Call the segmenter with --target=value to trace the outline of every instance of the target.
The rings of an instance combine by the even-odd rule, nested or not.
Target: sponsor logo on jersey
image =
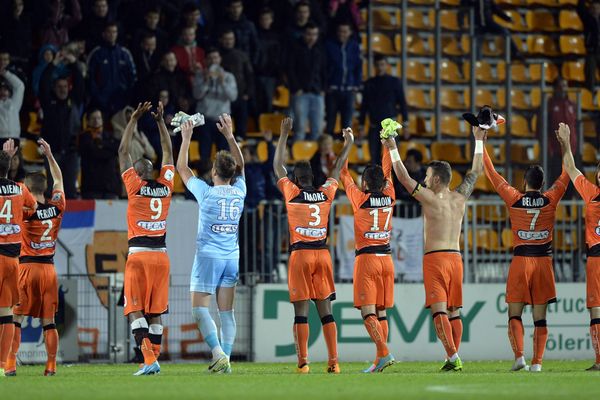
[[[387,231],[389,232],[367,232],[363,235],[366,239],[377,240],[389,240],[391,237],[391,232]]]
[[[519,230],[517,233],[519,238],[523,240],[544,240],[549,238],[549,236],[550,232],[548,230],[540,231],[529,231]]]
[[[169,188],[163,185],[157,186],[151,186],[145,185],[140,188],[139,193],[141,196],[148,197],[156,198],[161,197],[167,197],[171,194]]]
[[[174,177],[174,172],[171,170],[166,170],[164,174],[164,178],[168,181],[172,181]]]
[[[600,236],[600,226],[599,226],[595,228],[595,231],[596,235]]]
[[[234,234],[238,232],[238,225],[236,224],[215,224],[211,226],[211,230],[215,233],[217,233]]]
[[[21,227],[17,224],[0,224],[0,236],[6,236],[15,234],[19,234],[21,231]]]
[[[326,235],[327,229],[325,228],[315,228],[299,227],[295,227],[295,232],[305,237],[318,238],[322,237]]]
[[[58,192],[53,195],[51,200],[54,202],[59,201],[62,197],[62,193],[60,192]]]
[[[53,239],[52,241],[48,241],[39,243],[33,242],[30,243],[30,247],[35,250],[39,250],[50,249],[55,247],[56,243]]]
[[[158,231],[165,230],[166,228],[166,221],[164,220],[162,221],[138,221],[137,224],[140,228],[150,231]]]

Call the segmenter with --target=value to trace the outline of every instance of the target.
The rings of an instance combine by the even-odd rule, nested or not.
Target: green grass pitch
[[[457,373],[438,373],[441,363],[421,362],[408,362],[396,364],[380,374],[363,374],[359,371],[367,365],[358,363],[341,364],[342,374],[336,376],[324,374],[325,364],[311,364],[311,375],[296,375],[292,364],[233,363],[234,374],[230,375],[208,375],[205,364],[163,364],[161,375],[134,377],[135,365],[98,365],[88,364],[59,367],[57,376],[42,377],[43,366],[26,366],[18,368],[18,377],[0,378],[0,399],[7,399],[81,399],[85,400],[104,399],[151,399],[170,400],[193,399],[228,399],[232,400],[253,399],[299,399],[303,400],[334,399],[445,399],[568,399],[594,399],[600,394],[600,372],[585,372],[585,368],[591,366],[591,361],[545,361],[543,373],[508,372],[511,362],[465,362],[465,371]]]

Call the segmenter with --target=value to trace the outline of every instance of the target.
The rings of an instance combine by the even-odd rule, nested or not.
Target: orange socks
[[[596,364],[600,364],[600,318],[596,318],[591,320],[590,325],[590,335],[596,358]]]
[[[4,316],[0,318],[0,369],[5,369],[5,365],[11,348],[14,334],[13,316]]]
[[[13,338],[10,351],[9,352],[5,366],[5,371],[12,371],[16,370],[16,358],[19,350],[21,339],[21,323],[14,322],[15,329],[14,331]]]
[[[323,332],[328,351],[328,365],[331,366],[338,363],[337,346],[337,326],[334,319],[332,315],[327,315],[321,318]]]
[[[308,317],[296,316],[294,321],[293,330],[297,356],[298,358],[298,367],[302,367],[308,363],[308,344],[309,332]]]
[[[533,357],[531,363],[534,364],[542,364],[542,361],[547,340],[548,334],[547,324],[546,320],[539,320],[534,322],[534,350]]]
[[[447,354],[448,358],[450,358],[457,353],[452,334],[452,327],[448,318],[447,314],[444,312],[438,312],[433,315],[433,319],[436,332],[438,337],[442,343]]]
[[[456,316],[456,317],[449,318],[450,323],[452,328],[452,334],[453,340],[457,351],[458,353],[459,349],[461,342],[463,330],[463,325],[462,320],[460,316]]]
[[[377,353],[377,358],[386,357],[389,353],[383,329],[376,315],[374,314],[369,314],[363,318],[365,327],[371,338],[376,345]]]
[[[57,330],[55,324],[50,324],[43,327],[45,346],[47,354],[48,360],[47,358],[46,369],[48,371],[56,371],[56,358],[58,349],[58,345],[59,339]]]
[[[516,359],[524,355],[524,329],[521,317],[515,316],[509,318],[508,336]]]

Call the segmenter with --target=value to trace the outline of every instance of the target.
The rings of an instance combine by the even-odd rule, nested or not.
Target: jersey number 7
[[[527,214],[533,214],[533,216],[532,220],[530,224],[530,231],[531,231],[535,230],[535,226],[541,211],[542,210],[533,209],[529,209],[531,210],[527,210]]]

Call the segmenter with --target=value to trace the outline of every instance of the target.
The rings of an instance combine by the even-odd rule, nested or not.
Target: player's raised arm
[[[564,123],[560,123],[557,131],[556,132],[556,136],[560,144],[562,150],[563,162],[563,169],[568,173],[570,178],[574,182],[577,177],[582,174],[576,167],[572,151],[570,144],[570,129],[568,125]]]
[[[182,124],[181,127],[182,140],[179,154],[178,156],[176,168],[183,182],[183,183],[187,185],[188,180],[194,176],[193,171],[189,168],[188,161],[188,156],[191,139],[193,132],[193,122],[189,120]]]
[[[160,140],[162,152],[162,166],[169,165],[173,165],[173,155],[172,144],[169,132],[164,121],[164,107],[162,102],[158,102],[157,111],[151,113],[157,124],[159,129],[160,136]]]
[[[347,127],[342,130],[344,141],[344,145],[342,150],[336,161],[334,168],[331,174],[331,177],[339,181],[340,174],[342,169],[346,164],[349,154],[354,143],[354,136],[351,128]]]
[[[476,181],[483,172],[483,161],[484,143],[487,131],[479,127],[473,127],[472,131],[475,138],[475,147],[471,170],[466,174],[461,184],[454,190],[467,198],[469,198],[473,191]]]
[[[293,124],[293,118],[286,117],[281,123],[280,134],[278,142],[276,147],[273,164],[274,172],[277,178],[281,179],[287,176],[287,171],[285,167],[285,153],[288,136],[291,131]]]
[[[47,158],[51,175],[53,179],[53,190],[55,190],[63,192],[64,190],[63,179],[61,170],[57,162],[54,157],[49,144],[43,139],[39,139],[37,144],[39,144],[43,154]]]
[[[483,158],[484,170],[487,177],[490,181],[494,187],[496,191],[500,196],[506,203],[510,203],[511,200],[519,197],[519,191],[513,187],[495,170],[494,166],[485,146],[484,145],[483,154]]]
[[[145,112],[149,111],[152,106],[150,102],[146,102],[142,103],[139,103],[136,109],[132,114],[130,120],[129,120],[122,136],[118,152],[119,156],[119,163],[121,172],[124,172],[132,167],[133,163],[129,152],[133,135],[133,133],[139,119]]]
[[[245,176],[244,171],[244,165],[245,165],[242,153],[240,148],[234,136],[233,131],[233,125],[230,114],[222,114],[219,118],[219,120],[216,124],[218,129],[223,135],[227,141],[231,155],[232,155],[236,162],[236,167],[240,175]]]

